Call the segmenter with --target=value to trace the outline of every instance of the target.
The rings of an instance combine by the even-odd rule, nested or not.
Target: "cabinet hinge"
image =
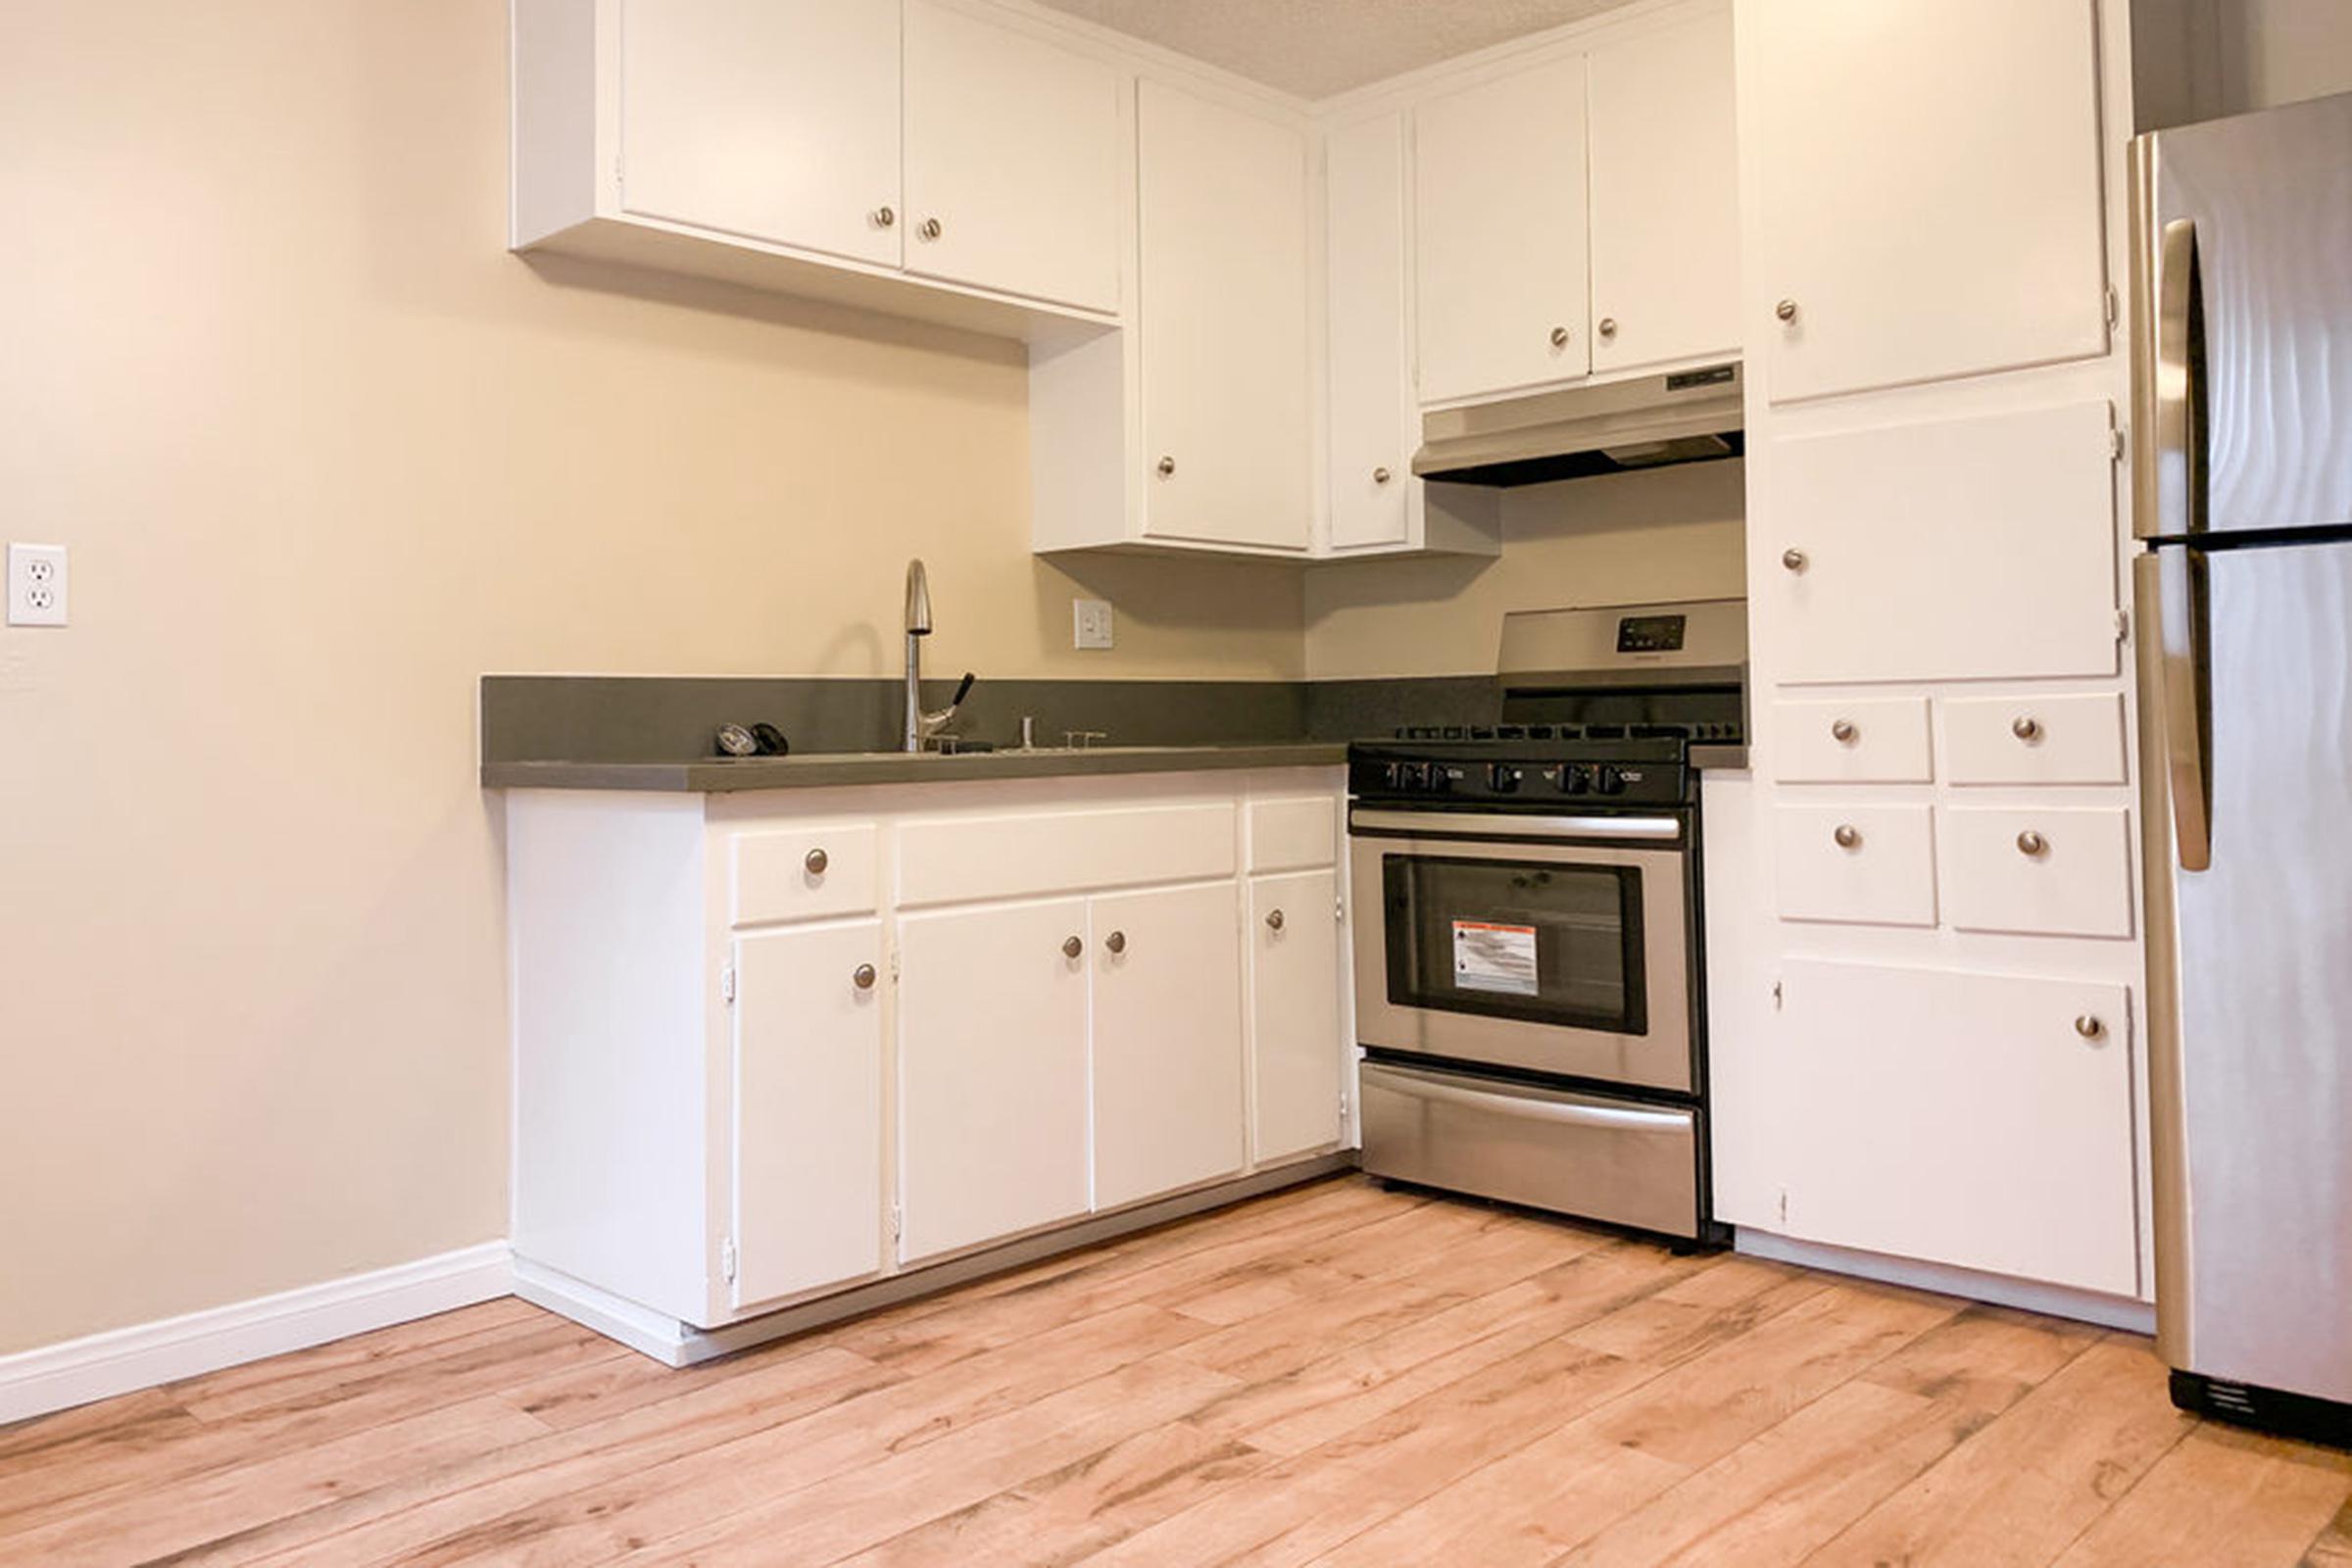
[[[2115,633],[2119,642],[2128,640],[2131,634],[2131,612],[2126,609],[2119,609],[2115,612],[2114,620]]]
[[[2110,459],[2120,461],[2126,454],[2126,432],[2120,428],[2114,428],[2109,431],[2108,443]]]
[[[1335,921],[1344,925],[1347,918],[1347,906],[1345,896],[1335,897]]]
[[[1342,1091],[1339,1097],[1339,1114],[1344,1124],[1349,1112],[1349,1098],[1346,1091]]]
[[[894,985],[898,982],[901,976],[901,954],[894,946],[889,955],[889,975]]]
[[[894,1246],[903,1239],[903,1207],[895,1202],[890,1209],[890,1235]]]
[[[737,1276],[737,1253],[735,1244],[731,1238],[723,1238],[720,1244],[719,1254],[720,1273],[723,1281],[732,1284]]]
[[[731,1004],[735,1002],[737,995],[737,980],[735,967],[731,964],[722,965],[719,980],[720,997],[723,1002]]]
[[[1786,1225],[1788,1215],[1788,1198],[1786,1189],[1779,1192],[1777,1209],[1779,1222]]]
[[[2104,290],[2104,306],[2106,322],[2111,328],[2119,323],[2121,315],[2120,297],[2117,290],[2111,285]]]
[[[1780,1011],[1784,1004],[1784,995],[1783,982],[1776,980],[1772,986],[1772,997],[1775,1009]]]

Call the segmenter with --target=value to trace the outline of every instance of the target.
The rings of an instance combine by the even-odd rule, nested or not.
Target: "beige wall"
[[[1744,590],[1742,469],[1740,462],[1722,462],[1513,490],[1503,500],[1504,552],[1498,559],[1367,563],[1317,569],[1306,583],[1308,673],[1317,678],[1494,673],[1501,614],[1509,611],[1742,595]]]
[[[756,298],[526,265],[504,254],[504,0],[237,0],[0,4],[0,536],[72,546],[74,627],[0,632],[0,1352],[404,1260],[504,1235],[508,1114],[499,856],[492,801],[474,787],[474,681],[485,670],[887,673],[894,662],[904,559],[930,558],[940,670],[1288,677],[1301,667],[1300,576],[1295,569],[1113,561],[1081,571],[1120,612],[1116,654],[1068,652],[1070,580],[1026,553],[1024,373],[1011,346]]]
[[[2352,90],[2352,0],[2222,0],[2222,56],[2225,101],[2231,111],[2277,106]]]

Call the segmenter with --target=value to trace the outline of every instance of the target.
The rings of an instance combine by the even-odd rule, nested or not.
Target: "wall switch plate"
[[[1074,624],[1074,648],[1081,650],[1108,650],[1114,648],[1114,631],[1112,606],[1106,601],[1080,598],[1073,601]]]
[[[64,545],[10,543],[7,554],[7,621],[12,626],[62,626],[68,624],[68,551]]]

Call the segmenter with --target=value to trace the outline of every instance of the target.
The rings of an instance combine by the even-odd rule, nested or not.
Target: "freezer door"
[[[2135,371],[2138,438],[2135,529],[2144,538],[2317,527],[2352,521],[2352,94],[2142,136],[2133,146]]]
[[[2139,564],[2140,612],[2165,654],[2153,702],[2168,766],[2148,768],[2151,833],[2199,809],[2181,794],[2201,785],[2211,805],[2192,834],[2176,832],[2151,858],[2175,908],[2174,945],[2159,940],[2151,1051],[2161,1348],[2174,1365],[2214,1378],[2352,1401],[2352,542],[2206,552],[2168,546]],[[2194,744],[2179,727],[2204,716]]]

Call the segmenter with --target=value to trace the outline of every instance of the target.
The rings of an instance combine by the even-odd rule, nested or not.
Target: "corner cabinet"
[[[522,1293],[672,1361],[695,1359],[880,1290],[907,1295],[960,1267],[1003,1266],[1013,1244],[1043,1251],[1083,1221],[1093,1234],[1327,1168],[1346,1142],[1353,1049],[1345,1034],[1347,967],[1338,924],[1342,777],[1331,769],[701,795],[515,790],[507,799],[516,1092],[514,1242]]]

